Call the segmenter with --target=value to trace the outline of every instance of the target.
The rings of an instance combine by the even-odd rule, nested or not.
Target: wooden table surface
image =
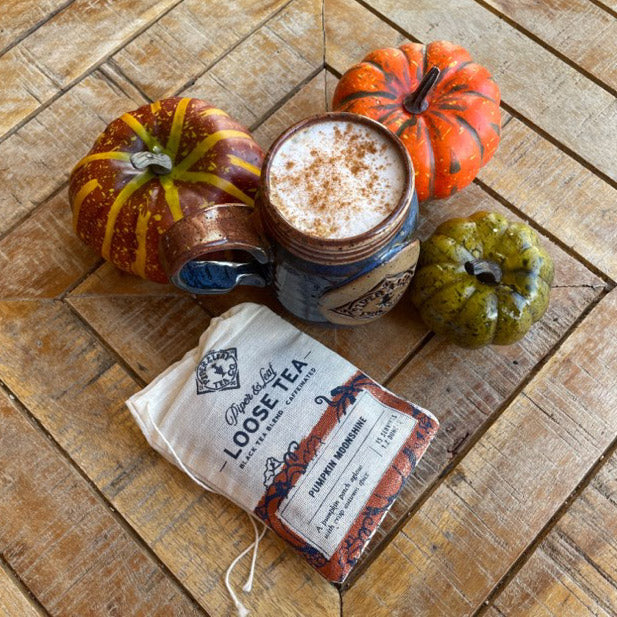
[[[342,591],[328,584],[270,532],[261,547],[253,594],[240,596],[255,616],[347,617],[399,616],[456,617],[467,615],[556,617],[617,616],[617,289],[617,5],[614,0],[451,0],[271,0],[5,0],[0,13],[0,593],[0,616],[225,616],[235,614],[221,579],[230,561],[253,537],[246,515],[223,499],[206,493],[148,447],[123,402],[194,344],[213,316],[246,298],[274,305],[268,293],[244,289],[223,297],[192,298],[171,287],[140,281],[105,264],[73,235],[67,196],[68,173],[109,120],[146,102],[179,93],[212,100],[252,129],[264,148],[288,124],[326,108],[338,76],[372,48],[445,38],[461,44],[491,70],[502,91],[503,133],[498,152],[472,185],[450,199],[421,208],[423,238],[442,220],[485,208],[530,221],[554,256],[556,274],[549,312],[518,345],[461,351],[427,331],[405,298],[387,317],[359,329],[336,331],[300,326],[398,393],[436,412],[442,430]],[[234,571],[233,584],[239,589],[248,571],[248,558]]]

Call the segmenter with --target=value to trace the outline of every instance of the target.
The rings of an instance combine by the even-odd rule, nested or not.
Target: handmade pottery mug
[[[266,153],[255,209],[243,204],[216,205],[178,221],[161,238],[161,260],[170,279],[175,285],[192,293],[226,293],[238,285],[273,286],[278,299],[285,308],[301,319],[322,324],[361,325],[379,317],[391,309],[401,297],[412,278],[419,254],[419,241],[414,237],[418,216],[418,203],[411,160],[402,142],[379,122],[355,114],[336,112],[318,115],[301,121],[281,134]]]

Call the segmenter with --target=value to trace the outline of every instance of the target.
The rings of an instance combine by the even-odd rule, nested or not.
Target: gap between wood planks
[[[75,2],[75,0],[67,0],[65,3],[53,10],[40,20],[33,25],[22,32],[12,41],[2,49],[0,51],[0,57],[1,57],[43,25],[49,21],[59,13]]]
[[[478,178],[475,178],[473,182],[479,186],[484,191],[509,210],[527,222],[527,224],[546,237],[567,254],[584,265],[589,270],[605,282],[608,292],[617,285],[617,282],[580,254],[562,240],[519,209],[513,204]]]
[[[617,98],[617,91],[584,68],[578,65],[572,60],[562,53],[551,46],[545,41],[505,14],[498,9],[483,0],[473,0],[478,4],[508,24],[516,30],[555,56],[575,70],[580,73],[613,96]],[[606,7],[599,7],[605,10]]]
[[[616,18],[617,18],[617,11],[606,5],[600,0],[590,0],[588,1],[592,3]]]
[[[476,177],[473,182],[481,188],[485,192],[517,216],[526,221],[528,225],[546,237],[555,244],[568,255],[579,262],[605,282],[607,291],[609,291],[617,286],[617,282],[582,255],[580,254],[553,233],[535,221],[500,194],[486,184],[480,179]],[[502,101],[502,106],[511,116],[502,124],[502,130],[514,116],[524,122],[524,120],[514,114],[512,110],[504,106]],[[326,71],[329,72],[338,79],[342,76],[339,72],[328,64],[326,64]],[[526,123],[531,129],[539,133],[544,137],[541,130],[537,130],[530,124]],[[552,143],[558,147],[560,146],[554,142]],[[566,151],[567,156],[572,155]],[[598,174],[593,169],[592,172]]]
[[[581,481],[571,493],[534,539],[515,561],[510,568],[497,583],[487,596],[482,606],[471,617],[480,617],[492,608],[499,610],[491,605],[500,596],[502,592],[512,581],[561,519],[567,512],[579,496],[589,485],[593,479],[601,469],[617,451],[617,439],[616,437],[590,468]],[[591,563],[586,555],[582,555],[584,560]]]
[[[205,609],[122,515],[116,509],[70,455],[46,429],[4,382],[0,381],[0,389],[5,392],[10,400],[35,429],[44,435],[69,465],[77,471],[97,497],[107,508],[114,518],[145,553],[160,568],[164,575],[171,579],[190,600],[204,617],[209,617]],[[100,266],[103,260],[100,260],[74,281],[57,298],[44,300],[36,299],[30,301],[45,302],[61,302],[79,322],[82,326],[105,350],[113,363],[118,364],[139,387],[144,387],[147,383],[71,304],[65,300],[72,290],[76,288]],[[300,90],[325,67],[319,66],[309,77],[304,79],[280,100],[275,103],[266,114],[251,127],[252,131],[273,114],[290,98]],[[31,211],[7,232],[0,237],[4,237],[32,215],[45,203],[62,190],[66,190],[68,182],[66,182]],[[40,602],[28,588],[21,583],[42,610],[45,617],[51,617]],[[11,567],[7,564],[14,577],[21,581]],[[211,313],[200,307],[207,315]],[[0,554],[0,564],[4,563]]]
[[[524,390],[551,358],[555,355],[565,342],[591,312],[609,292],[609,288],[604,288],[600,294],[589,303],[573,323],[555,343],[546,355],[542,358],[489,418],[454,452],[454,456],[439,474],[424,490],[408,511],[402,516],[361,564],[356,569],[352,569],[350,576],[340,588],[342,594],[349,590],[393,540],[406,523],[423,505],[484,435],[510,405]],[[606,454],[606,450],[587,473],[590,474]],[[578,486],[563,503],[558,512],[572,499],[572,495],[577,491]],[[407,360],[411,359],[416,354],[411,354]],[[391,377],[383,384],[387,386]],[[615,442],[609,448],[617,447]],[[532,546],[536,546],[535,538]]]
[[[204,75],[257,31],[274,19],[290,5],[295,1],[289,0],[274,12],[262,20],[249,32],[244,36],[239,39],[230,47],[217,57],[202,70],[197,74],[187,81],[170,96],[177,96],[185,90],[191,87]],[[109,62],[117,72],[143,96],[146,100],[151,102],[152,100],[141,88],[132,81],[110,55]]]
[[[322,7],[321,11],[323,36],[322,39],[323,52],[322,57],[322,67],[324,71],[324,109],[329,110],[330,108],[330,104],[328,98],[327,78],[326,63],[326,26],[325,3],[326,0],[322,0]]]
[[[617,181],[611,178],[582,157],[567,146],[556,139],[525,116],[513,108],[502,100],[501,107],[534,131],[600,178],[612,187],[617,189]],[[354,0],[360,5],[403,36],[411,41],[423,44],[422,41],[367,3],[363,0]],[[326,68],[332,72],[332,74],[340,78],[340,73],[334,69],[330,65],[326,64]],[[561,57],[557,54],[553,48],[546,47],[547,50],[561,60]],[[586,77],[588,76],[576,65],[570,65]],[[603,83],[603,88],[610,93],[614,92]],[[527,36],[526,32],[520,31]]]
[[[28,601],[35,611],[43,617],[52,617],[50,614],[33,593],[25,584],[19,575],[6,560],[0,552],[0,567],[14,584],[19,591]]]
[[[458,451],[455,457],[436,479],[432,485],[428,487],[421,497],[399,522],[391,532],[380,544],[365,563],[360,566],[357,573],[353,573],[349,583],[345,585],[345,589],[351,586],[354,582],[387,545],[403,525],[428,498],[447,474],[459,462],[514,398],[518,394],[555,352],[563,342],[605,294],[602,294],[596,301],[592,302],[566,332],[549,353],[530,373],[526,381],[522,383],[502,405],[490,421],[482,428],[481,433],[473,436],[471,440],[466,443],[464,448]],[[71,311],[84,326],[117,362],[136,382],[142,386],[146,383],[124,360],[74,308],[66,303]],[[433,335],[429,333],[389,374],[385,381],[386,386],[404,366],[426,345]],[[71,285],[59,298],[63,299],[73,289],[89,276],[96,267],[95,265],[90,272],[86,273]],[[275,104],[262,120],[272,115],[290,95],[288,93],[283,99]],[[314,77],[317,72],[294,88],[294,92],[300,90],[304,84]],[[510,209],[516,211],[512,204],[507,204]],[[118,513],[116,517],[123,518]]]
[[[0,390],[4,391],[14,406],[38,432],[46,438],[60,455],[80,476],[84,480],[99,503],[107,509],[113,518],[144,553],[160,569],[162,573],[176,585],[180,594],[186,596],[200,614],[204,617],[210,617],[206,610],[145,541],[133,528],[130,524],[115,508],[91,479],[87,475],[76,462],[3,381],[0,381]],[[12,574],[27,591],[29,597],[33,598],[37,607],[41,607],[43,615],[51,617],[43,605],[0,554],[0,564],[5,564]],[[140,384],[145,382],[131,371],[128,375],[133,379],[137,379]],[[96,340],[100,342],[101,338],[90,326],[88,330],[96,336]],[[117,355],[112,351],[112,363],[108,369],[117,361]],[[126,365],[121,367],[126,371]],[[69,306],[67,302],[64,306]]]
[[[177,0],[154,19],[146,24],[135,32],[118,46],[105,55],[92,65],[83,73],[63,87],[62,87],[51,97],[46,101],[38,106],[34,111],[23,118],[12,127],[5,134],[0,137],[0,144],[17,131],[66,92],[99,67],[112,56],[148,29],[175,8],[175,7],[184,0]],[[43,75],[48,75],[44,71]]]
[[[499,416],[502,412],[529,382],[546,362],[550,359],[571,333],[582,321],[593,307],[605,296],[605,291],[587,307],[572,325],[556,343],[551,351],[536,365],[527,378],[502,405],[494,415],[472,438],[435,480],[424,492],[420,498],[379,545],[368,560],[360,568],[357,573],[352,573],[353,579],[340,590],[341,597],[341,615],[343,615],[342,598],[342,592],[350,587],[387,545],[405,523],[430,496],[443,479],[466,454]],[[158,558],[141,538],[98,490],[70,457],[36,420],[24,406],[20,403],[22,410],[30,419],[56,446],[70,463],[75,467],[97,494],[108,506],[115,516],[155,561],[180,587],[196,604],[203,611],[201,607],[185,588]],[[547,523],[546,532],[542,531],[513,567],[502,579],[489,598],[494,598],[515,573],[514,568],[520,569],[522,564],[537,545],[550,530],[549,526],[558,520],[558,516],[566,511],[573,495],[584,488],[583,482],[588,482],[602,465],[598,461],[590,470],[581,484],[564,503],[556,515]],[[612,180],[606,178],[589,164],[516,112],[504,104],[505,109],[578,162],[609,183],[613,184]],[[72,312],[96,339],[137,383],[144,385],[145,383],[86,321],[66,302]],[[309,77],[299,84],[280,101],[264,116],[251,126],[251,130],[269,117],[283,104],[319,73],[324,68],[328,69],[332,74],[337,75],[325,62],[324,56],[324,64],[316,69]],[[533,225],[539,230],[554,241],[567,253],[583,264],[611,285],[616,283],[559,240],[538,225]],[[182,87],[178,92],[190,86],[205,73],[252,34],[291,3],[291,0],[272,15],[264,20],[223,54],[217,58],[201,73]],[[387,385],[415,354],[423,348],[433,336],[429,334],[393,369],[385,381]],[[83,75],[61,91],[48,102],[40,107],[33,115],[45,108],[89,73],[99,67],[118,50],[104,58]],[[509,209],[526,218],[515,207],[485,185],[480,181],[476,181],[480,187]],[[413,39],[409,34],[370,7],[359,0],[357,1],[406,37]],[[91,274],[101,264],[99,263],[72,284],[60,297],[63,298]],[[150,100],[111,60],[110,64],[138,91],[143,95],[146,100]],[[38,206],[3,235],[3,237],[12,231],[37,210]],[[67,182],[44,200],[40,205],[66,188]],[[10,131],[5,137],[12,133],[33,117],[30,116]],[[146,27],[149,27],[177,5],[173,6]],[[141,30],[123,44],[125,45],[144,31]],[[322,3],[322,17],[325,10],[324,3]],[[16,401],[15,396],[11,394],[12,399]],[[321,24],[325,29],[325,21]],[[117,87],[121,87],[117,83],[113,82]],[[616,448],[615,443],[610,448]],[[328,93],[324,89],[326,98]],[[111,79],[106,73],[107,78]]]
[[[4,231],[5,232],[0,233],[0,242],[12,233],[23,223],[29,219],[46,203],[56,197],[59,193],[68,188],[68,180],[67,180],[54,190],[47,196],[38,203],[33,206],[23,217],[19,219]]]
[[[249,127],[249,131],[253,132],[262,124],[278,111],[279,108],[281,107],[291,99],[321,72],[326,73],[324,66],[319,66],[293,88],[272,107]]]
[[[106,62],[110,60],[115,70],[118,66],[113,62],[112,57],[123,48],[128,45],[179,5],[184,0],[177,0],[153,20],[136,31],[119,45],[90,66],[87,71],[83,73],[60,89],[44,103],[40,104],[37,109],[23,118],[0,137],[0,144],[26,124],[42,111],[48,107],[65,93]],[[178,91],[179,92],[189,87],[206,72],[255,32],[276,16],[295,0],[289,0],[272,14],[257,23],[254,28],[223,53],[212,61],[203,71],[183,85]],[[128,82],[149,101],[151,100],[132,81],[127,78]],[[126,77],[122,71],[118,70],[122,77]]]

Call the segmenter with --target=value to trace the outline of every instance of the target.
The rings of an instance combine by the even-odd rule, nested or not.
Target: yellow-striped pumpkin
[[[168,280],[159,261],[159,237],[176,221],[199,210],[220,203],[241,202],[252,205],[258,185],[263,153],[248,131],[223,111],[206,102],[192,98],[168,98],[139,108],[114,120],[97,139],[91,151],[77,163],[71,174],[69,192],[75,231],[84,242],[121,269],[154,281],[164,282]]]

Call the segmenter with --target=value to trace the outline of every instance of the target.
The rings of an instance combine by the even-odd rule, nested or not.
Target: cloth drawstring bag
[[[439,422],[431,413],[390,392],[332,350],[302,332],[264,306],[244,302],[211,321],[196,347],[126,402],[150,445],[205,489],[223,495],[251,515],[256,540],[236,558],[225,576],[227,587],[241,617],[249,613],[229,585],[229,573],[238,560],[253,550],[252,565],[244,591],[251,589],[258,544],[266,528],[259,530],[256,520],[276,532],[329,581],[342,582],[353,567],[437,431]]]

